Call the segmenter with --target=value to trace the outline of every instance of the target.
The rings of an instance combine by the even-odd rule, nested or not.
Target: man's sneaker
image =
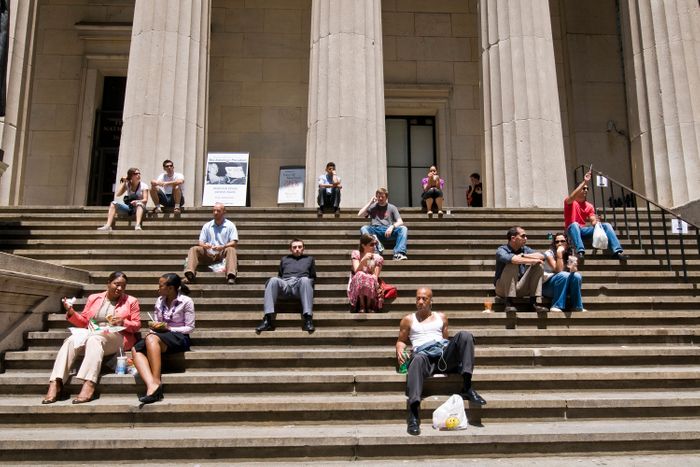
[[[549,311],[552,312],[562,312],[562,309],[553,306],[549,308]]]
[[[395,253],[393,257],[394,260],[406,260],[409,258],[403,253]]]
[[[112,227],[109,225],[104,225],[102,226],[97,228],[98,231],[103,231],[110,232],[112,231]]]
[[[140,224],[136,224],[135,229],[136,231],[140,231],[142,230],[142,226]]]

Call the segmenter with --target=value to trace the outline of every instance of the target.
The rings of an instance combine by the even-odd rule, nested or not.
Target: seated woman
[[[132,351],[132,356],[134,364],[146,386],[146,394],[138,399],[145,404],[153,403],[163,399],[163,388],[161,380],[161,355],[185,352],[190,350],[190,339],[189,334],[195,329],[195,312],[193,300],[186,295],[189,291],[188,287],[182,283],[181,279],[176,273],[167,273],[160,277],[158,286],[159,296],[155,304],[154,320],[149,322],[150,331],[146,338],[135,345]]]
[[[570,301],[570,309],[576,311],[587,311],[583,308],[581,291],[582,277],[578,271],[576,257],[572,255],[566,237],[563,233],[556,233],[554,237],[550,249],[544,252],[545,257],[544,270],[544,281],[542,290],[543,296],[552,298],[552,305],[549,311],[561,311],[567,308],[567,294]]]
[[[135,230],[142,230],[142,220],[148,199],[149,189],[148,185],[141,181],[141,171],[137,168],[129,168],[127,172],[127,176],[120,179],[120,185],[116,192],[117,197],[124,195],[123,202],[119,201],[112,201],[109,207],[107,223],[96,230],[102,231],[111,231],[117,212],[130,216],[136,214],[136,220]]]
[[[348,285],[348,295],[353,311],[358,311],[361,313],[379,311],[382,309],[384,300],[383,293],[379,283],[379,277],[383,263],[383,259],[381,255],[375,253],[375,249],[377,242],[374,236],[364,233],[361,237],[359,250],[354,250],[351,254],[353,274]]]
[[[430,166],[427,177],[423,178],[421,183],[423,188],[422,198],[426,204],[428,217],[432,217],[433,213],[433,204],[437,204],[438,213],[439,217],[443,215],[442,207],[443,203],[443,198],[444,180],[438,175],[436,166]]]
[[[65,340],[57,355],[52,372],[48,391],[41,404],[50,404],[55,402],[61,397],[65,380],[69,377],[69,372],[77,356],[85,355],[76,377],[84,381],[82,388],[77,398],[73,400],[73,405],[88,402],[96,398],[95,388],[100,373],[103,357],[118,353],[121,348],[129,350],[136,341],[141,325],[139,303],[137,299],[124,293],[128,280],[124,273],[117,271],[109,275],[106,292],[90,295],[82,312],[76,312],[70,302],[64,298],[63,303],[67,320],[77,327],[87,328],[91,318],[100,323],[109,323],[114,326],[122,326],[126,328],[120,332],[92,333],[87,336],[72,335]]]

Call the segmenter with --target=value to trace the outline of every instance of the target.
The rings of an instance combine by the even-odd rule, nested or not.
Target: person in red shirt
[[[589,171],[584,175],[584,179],[572,192],[565,200],[564,205],[565,229],[570,240],[574,245],[578,259],[579,265],[584,261],[585,250],[583,239],[592,239],[595,226],[599,222],[592,204],[585,199],[589,190],[588,185],[591,179],[591,172]],[[610,223],[600,222],[608,239],[608,248],[613,252],[613,257],[621,261],[626,261],[629,257],[623,253],[623,249]]]

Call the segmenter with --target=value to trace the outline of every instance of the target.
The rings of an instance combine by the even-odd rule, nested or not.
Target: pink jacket
[[[137,339],[136,334],[141,330],[140,309],[139,303],[136,298],[123,293],[115,306],[114,315],[124,319],[125,330],[121,331],[124,339],[124,350],[129,350],[136,343]],[[66,319],[77,327],[87,328],[89,320],[98,312],[104,301],[107,291],[101,293],[93,294],[88,297],[84,310],[80,313],[76,312],[70,317],[66,316]]]

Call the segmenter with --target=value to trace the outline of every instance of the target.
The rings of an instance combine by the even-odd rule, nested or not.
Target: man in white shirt
[[[335,215],[340,213],[339,207],[341,196],[341,192],[342,186],[340,177],[337,176],[336,167],[334,162],[327,162],[325,173],[319,176],[317,201],[319,206],[318,211],[318,215],[323,215],[324,208],[329,207],[333,207]]]
[[[183,193],[184,185],[184,175],[174,171],[174,163],[170,160],[165,160],[163,163],[164,172],[159,175],[158,178],[151,181],[150,195],[156,207],[153,212],[157,213],[162,212],[161,206],[174,208],[174,213],[179,214],[184,203],[184,197]]]
[[[195,281],[197,267],[200,263],[211,264],[225,260],[226,279],[228,284],[234,284],[237,276],[237,254],[236,249],[238,241],[237,229],[233,223],[225,218],[225,206],[221,203],[215,203],[213,210],[213,219],[202,226],[198,245],[191,247],[188,254],[187,262],[184,272],[185,278],[183,282],[190,283]]]
[[[407,315],[401,320],[399,334],[396,344],[396,354],[399,367],[403,364],[407,357],[405,353],[406,348],[411,345],[413,354],[409,363],[406,381],[406,390],[408,411],[407,432],[412,435],[420,435],[420,404],[424,379],[436,373],[460,373],[463,378],[463,386],[460,395],[474,404],[485,405],[486,401],[472,388],[472,376],[474,364],[474,339],[471,333],[459,330],[451,339],[448,332],[448,320],[444,313],[432,311],[432,289],[423,287],[416,291],[416,313]],[[442,346],[442,351],[432,352],[428,349],[433,343],[433,348]]]

